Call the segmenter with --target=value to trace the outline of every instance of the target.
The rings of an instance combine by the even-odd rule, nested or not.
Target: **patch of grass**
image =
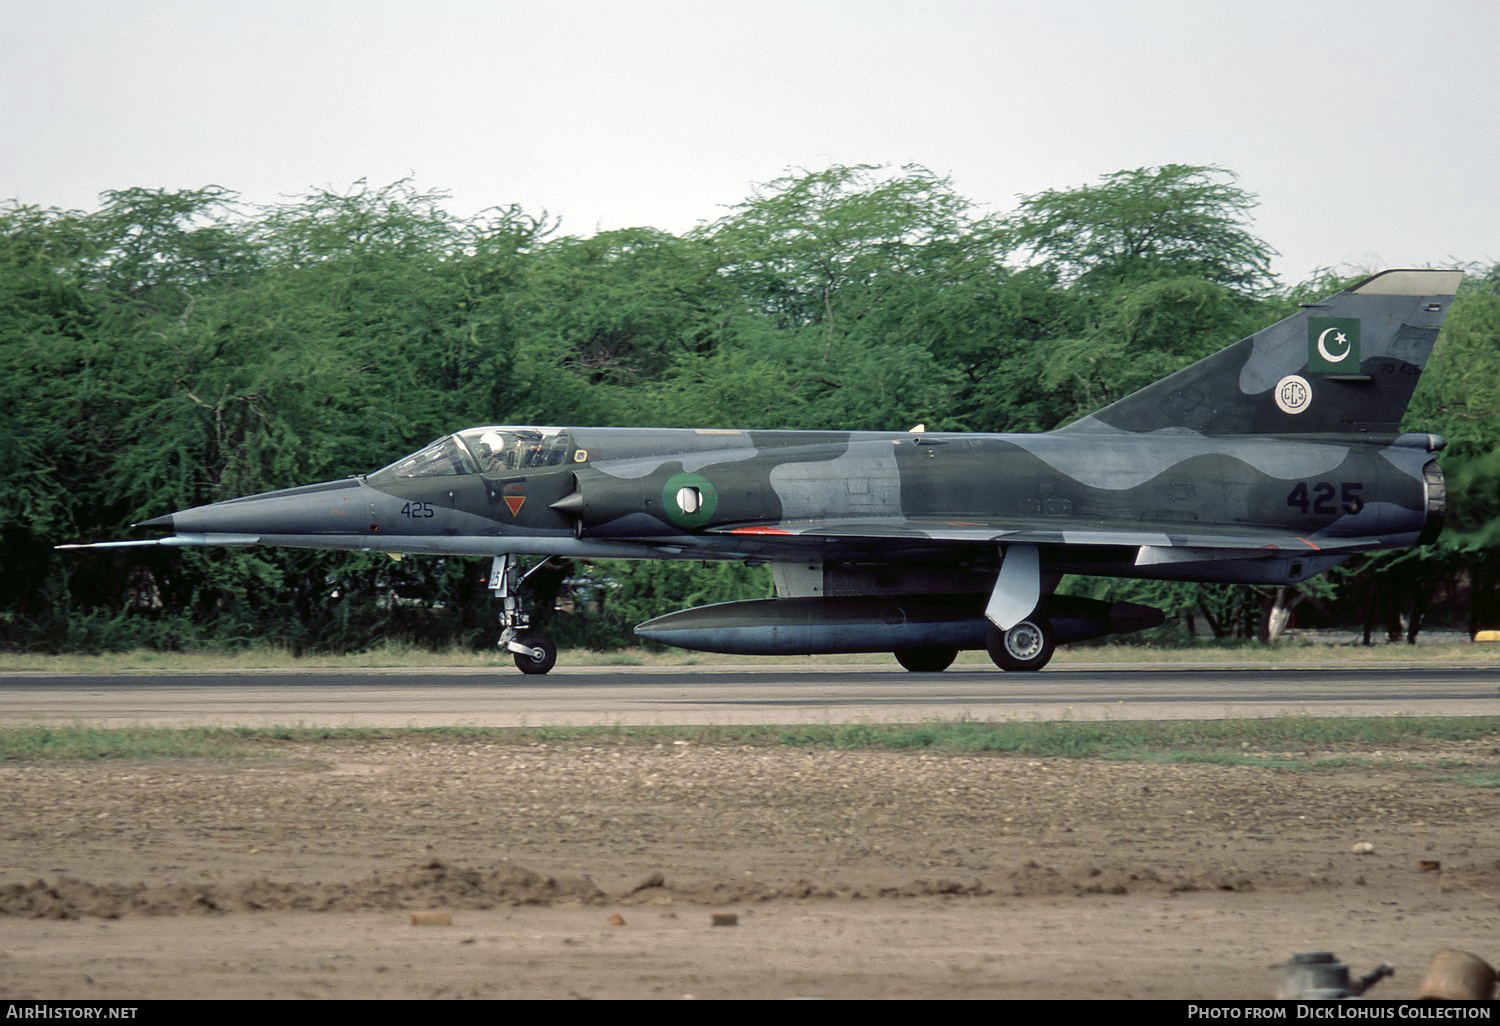
[[[1280,755],[1265,754],[1249,755],[1230,752],[1141,752],[1106,755],[1102,757],[1114,761],[1150,762],[1174,764],[1198,764],[1266,768],[1293,771],[1340,769],[1372,766],[1372,760],[1367,758],[1344,756],[1316,758],[1292,758]]]
[[[1245,746],[1276,749],[1296,748],[1325,750],[1339,745],[1389,745],[1418,738],[1449,741],[1500,735],[1500,717],[1405,717],[1327,720],[1308,716],[1258,719],[1199,721],[1043,722],[1035,723],[964,721],[907,725],[844,725],[781,727],[777,737],[782,744],[838,748],[932,748],[951,751],[998,752],[1044,757],[1110,756],[1122,753],[1148,751],[1166,752],[1231,750]]]
[[[206,728],[169,729],[152,728],[101,729],[81,727],[42,728],[44,727],[0,730],[0,759],[30,761],[59,759],[142,758],[227,758],[245,754],[246,745],[233,732]]]
[[[1488,769],[1482,769],[1474,772],[1464,773],[1445,773],[1432,775],[1429,779],[1438,782],[1449,782],[1477,788],[1500,788],[1500,770]]]
[[[331,741],[436,740],[499,744],[704,744],[856,750],[925,750],[958,754],[1005,754],[1044,758],[1101,758],[1213,764],[1299,770],[1376,765],[1431,772],[1435,766],[1384,757],[1382,750],[1424,742],[1500,738],[1500,717],[1422,717],[1347,719],[1287,718],[1190,722],[990,722],[967,719],[891,725],[871,724],[785,726],[593,727],[488,728],[459,726],[430,728],[144,728],[36,727],[0,729],[0,759],[15,761],[70,759],[228,758],[273,755],[278,744]],[[1452,768],[1476,769],[1466,779],[1491,779],[1479,766],[1449,761]]]

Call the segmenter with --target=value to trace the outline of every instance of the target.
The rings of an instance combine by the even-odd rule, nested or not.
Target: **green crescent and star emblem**
[[[1308,321],[1308,356],[1307,369],[1312,372],[1360,374],[1360,321],[1356,318],[1328,318],[1310,317]]]

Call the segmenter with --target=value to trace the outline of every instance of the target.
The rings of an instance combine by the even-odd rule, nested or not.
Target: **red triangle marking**
[[[525,495],[512,496],[503,496],[503,500],[510,510],[513,516],[518,515],[519,511],[524,503],[525,499]]]

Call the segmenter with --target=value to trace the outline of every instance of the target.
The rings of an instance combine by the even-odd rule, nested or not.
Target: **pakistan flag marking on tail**
[[[1360,373],[1360,322],[1358,318],[1327,318],[1311,317],[1308,321],[1308,371],[1320,373]]]

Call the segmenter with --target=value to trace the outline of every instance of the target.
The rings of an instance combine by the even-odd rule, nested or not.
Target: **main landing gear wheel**
[[[526,674],[547,674],[556,664],[557,652],[555,644],[543,635],[532,633],[523,633],[516,638],[515,642],[532,650],[528,653],[514,652],[514,660],[517,668]]]
[[[900,665],[910,672],[923,673],[937,673],[947,669],[954,661],[958,653],[957,648],[927,647],[899,649],[894,652],[895,657]]]
[[[1055,633],[1050,623],[1045,617],[1034,615],[1002,632],[995,625],[990,627],[987,642],[987,649],[994,663],[1003,670],[1015,672],[1029,672],[1041,670],[1050,660],[1055,650]]]

